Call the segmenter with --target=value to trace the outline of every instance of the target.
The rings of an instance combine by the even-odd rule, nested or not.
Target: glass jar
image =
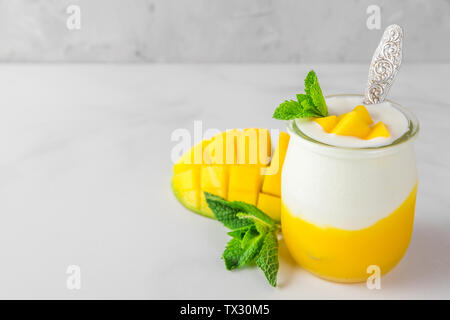
[[[395,102],[389,101],[396,109],[402,112],[408,121],[408,131],[389,145],[371,148],[348,148],[329,145],[315,140],[305,135],[298,127],[295,120],[288,122],[288,130],[291,137],[282,172],[282,210],[281,217],[283,238],[293,258],[305,269],[325,279],[341,282],[357,282],[366,281],[374,267],[378,267],[381,274],[387,273],[400,261],[408,248],[413,228],[415,203],[417,191],[417,174],[413,143],[419,129],[418,121],[412,113]]]

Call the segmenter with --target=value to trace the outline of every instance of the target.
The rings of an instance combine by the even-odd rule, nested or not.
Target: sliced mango
[[[174,187],[181,191],[197,190],[200,186],[200,167],[195,168],[195,167],[191,168],[186,170],[186,171],[175,174],[173,179],[172,182]]]
[[[237,163],[237,139],[242,133],[241,131],[234,129],[236,130],[230,130],[217,135],[211,139],[211,141],[204,149],[204,164],[218,165],[229,164],[233,164]]]
[[[257,165],[264,166],[268,165],[270,161],[271,151],[271,142],[269,130],[267,129],[250,128],[244,130],[243,134],[237,137],[237,164],[253,164]]]
[[[340,135],[357,137],[363,139],[372,139],[376,137],[389,137],[390,135],[388,130],[385,125],[381,122],[371,127],[374,122],[365,106],[363,105],[358,105],[350,112],[342,114],[338,116],[333,115],[321,118],[314,119],[323,129],[325,132]]]
[[[230,201],[241,201],[254,205],[258,204],[257,203],[258,193],[253,192],[249,192],[237,190],[229,190],[229,194],[228,199]]]
[[[281,208],[281,201],[280,197],[278,197],[271,195],[263,193],[259,193],[257,207],[272,218],[278,221],[280,220]]]
[[[384,123],[380,121],[375,125],[372,128],[366,139],[371,139],[379,137],[383,137],[387,138],[390,137],[390,134],[387,128]]]
[[[370,133],[370,128],[368,124],[360,117],[356,111],[351,111],[344,116],[333,129],[331,132],[338,135],[349,136],[359,137],[359,138],[363,139]]]
[[[192,168],[180,173],[175,173],[172,180],[172,188],[178,200],[187,208],[195,212],[199,212],[200,206],[200,167],[196,168]]]
[[[175,163],[174,168],[174,173],[182,172],[197,165],[201,165],[206,164],[204,154],[206,147],[212,142],[212,138],[211,140],[204,140],[197,144],[191,149],[186,153],[181,156],[179,160]]]
[[[368,111],[364,105],[358,105],[353,109],[359,116],[361,118],[369,125],[373,124],[374,123]]]
[[[314,121],[318,123],[323,129],[325,132],[330,133],[332,130],[336,125],[338,123],[337,116],[333,115],[331,116],[330,116],[319,118],[314,119]]]
[[[279,138],[278,144],[275,151],[270,165],[265,172],[262,188],[262,192],[276,196],[281,198],[281,174],[289,142],[290,136],[285,132],[281,132]]]
[[[261,168],[255,165],[239,165],[230,167],[229,186],[229,190],[244,191],[252,192],[257,194],[260,190],[262,181]]]
[[[242,130],[237,129],[220,133],[209,140],[205,140],[195,146],[180,158],[174,166],[174,174],[172,180],[172,188],[177,198],[184,206],[193,211],[212,218],[213,214],[205,200],[204,191],[215,194],[231,201],[241,201],[260,206],[270,215],[279,218],[277,213],[280,209],[281,170],[284,160],[289,140],[289,134],[282,132],[271,163],[271,142],[269,130],[256,128]],[[262,187],[265,191],[261,191]]]

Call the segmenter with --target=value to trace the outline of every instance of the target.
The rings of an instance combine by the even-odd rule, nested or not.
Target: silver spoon
[[[403,31],[401,27],[395,24],[386,27],[381,40],[374,54],[370,66],[367,87],[365,93],[364,103],[369,104],[380,103],[384,101],[394,81],[400,67],[402,59],[402,47]]]

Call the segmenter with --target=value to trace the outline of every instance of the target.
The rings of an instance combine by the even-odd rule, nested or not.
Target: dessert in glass
[[[364,106],[362,95],[336,95],[325,98],[330,117],[321,122],[310,119],[296,119],[288,122],[288,130],[291,137],[282,172],[282,202],[281,217],[283,238],[292,256],[303,268],[325,279],[341,282],[354,282],[367,281],[369,266],[379,266],[382,275],[387,273],[401,260],[408,247],[412,233],[418,180],[413,147],[413,143],[419,129],[418,121],[410,111],[394,102],[386,100],[381,103]],[[353,122],[350,129],[341,124],[346,121]],[[357,108],[364,108],[358,116]]]

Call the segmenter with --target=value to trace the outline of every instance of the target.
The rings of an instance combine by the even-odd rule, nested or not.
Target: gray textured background
[[[394,1],[320,0],[316,1],[284,0],[71,0],[0,0],[0,61],[6,62],[17,61],[104,61],[125,62],[134,61],[157,62],[368,62],[383,30],[369,30],[366,25],[368,6],[375,4],[381,6],[381,28],[393,23],[401,24],[406,31],[405,46],[405,60],[412,62],[450,62],[450,0],[398,0]],[[81,6],[81,30],[68,30],[66,26],[67,16],[66,9],[71,3]]]

